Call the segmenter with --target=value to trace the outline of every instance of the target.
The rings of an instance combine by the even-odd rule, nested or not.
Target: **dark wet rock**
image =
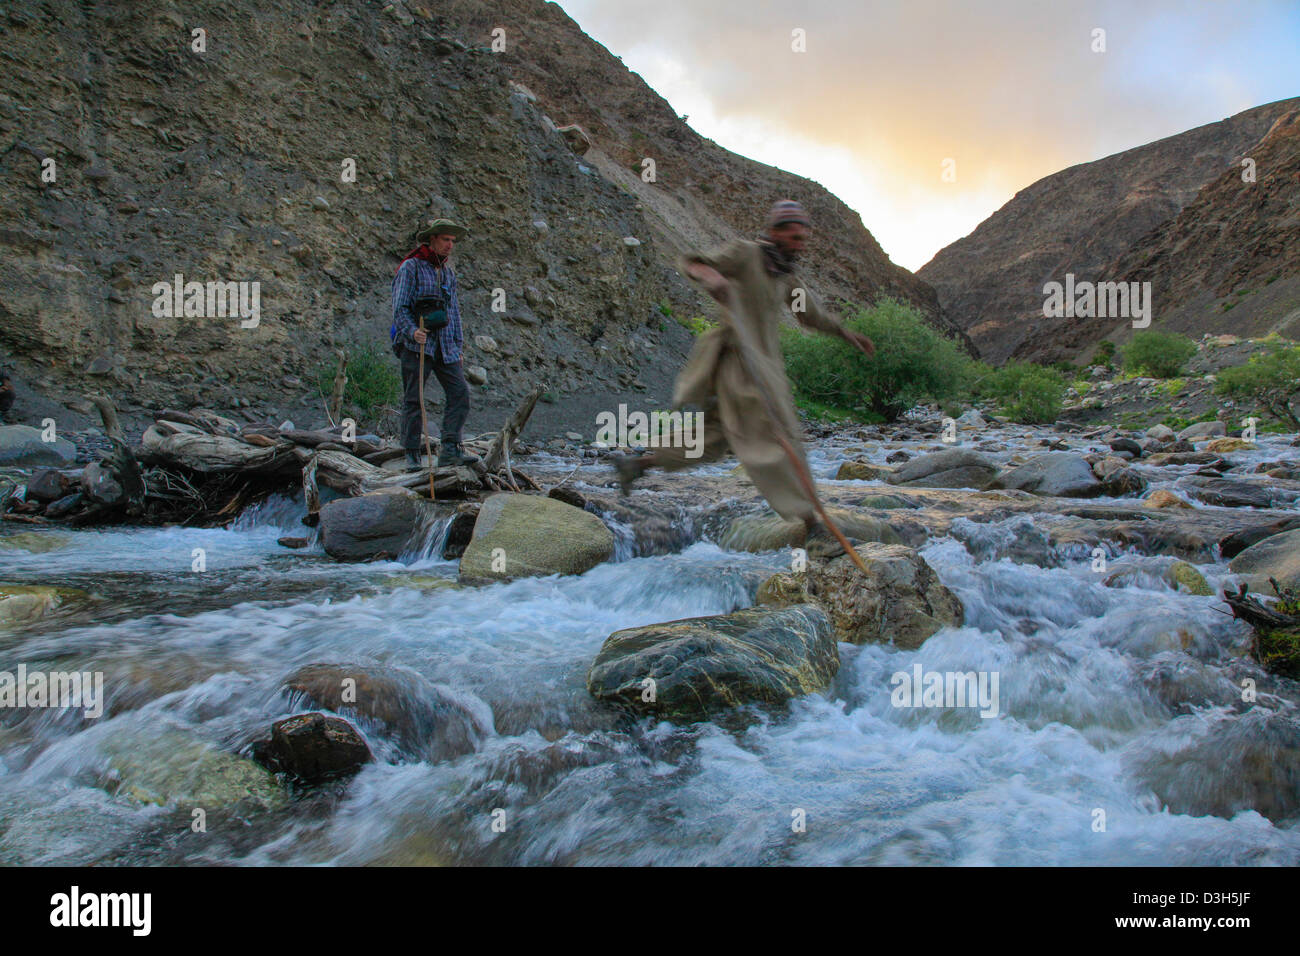
[[[719,546],[727,550],[761,552],[793,547],[803,539],[804,527],[801,521],[787,521],[772,512],[764,514],[739,516],[731,521],[719,538]],[[843,534],[850,538],[865,541],[898,542],[901,538],[888,522],[862,512],[829,506],[827,512]]]
[[[441,513],[439,507],[413,494],[373,494],[356,497],[336,499],[325,504],[320,511],[320,535],[325,552],[337,560],[349,561],[394,560],[421,538],[428,526]]]
[[[1243,507],[1268,508],[1272,506],[1277,496],[1276,491],[1264,485],[1222,478],[1190,476],[1182,479],[1182,485],[1190,495],[1207,504],[1225,507]]]
[[[35,471],[27,484],[26,495],[28,499],[48,503],[53,502],[67,495],[74,487],[75,478],[56,469],[46,468]]]
[[[898,450],[893,452],[886,457],[886,462],[890,464],[909,461],[913,456],[905,450]]]
[[[547,492],[547,496],[554,499],[580,509],[585,509],[587,504],[587,499],[580,493],[572,488],[565,486],[558,486],[552,488]]]
[[[1049,452],[1032,458],[1021,465],[1000,474],[986,486],[989,490],[1002,489],[1014,489],[1028,491],[1038,495],[1060,497],[1092,497],[1103,493],[1103,486],[1098,482],[1086,460],[1078,454],[1067,452]]]
[[[595,698],[620,704],[635,711],[685,721],[703,719],[726,709],[750,703],[778,704],[825,687],[838,670],[839,656],[830,621],[822,610],[811,605],[781,609],[752,608],[725,615],[687,619],[618,631],[607,637],[588,674],[588,689]]]
[[[356,773],[363,765],[373,759],[368,746],[358,731],[344,719],[319,713],[309,713],[294,716],[278,721],[273,725],[271,739],[264,752],[265,762],[273,770],[286,773],[304,782],[313,783]]]
[[[969,449],[955,448],[931,453],[909,460],[888,477],[887,481],[891,484],[939,488],[981,488],[997,474],[997,466],[989,459]]]
[[[1145,492],[1148,486],[1147,481],[1131,468],[1122,468],[1112,472],[1102,480],[1103,494],[1113,497],[1122,497],[1139,496]]]
[[[277,539],[277,544],[283,547],[291,549],[302,549],[308,547],[310,542],[308,538],[304,537],[283,536]]]
[[[30,426],[16,425],[0,425],[0,467],[31,467],[44,466],[65,467],[73,465],[76,460],[76,448],[73,442],[58,437],[52,442],[43,441],[44,431]]]
[[[92,462],[85,467],[81,474],[80,484],[83,494],[94,503],[111,507],[122,503],[126,497],[122,487],[111,472],[99,462]]]
[[[1220,540],[1219,545],[1221,556],[1229,561],[1248,548],[1270,536],[1287,531],[1300,529],[1300,516],[1281,519],[1267,524],[1234,531]]]
[[[1161,452],[1150,455],[1143,463],[1152,466],[1177,465],[1206,465],[1221,461],[1221,457],[1210,452],[1198,452],[1189,450],[1185,452]]]
[[[500,493],[491,496],[482,504],[471,539],[461,559],[459,574],[463,583],[486,583],[523,577],[556,574],[581,574],[614,556],[614,535],[595,515],[555,499],[536,495]]]
[[[416,672],[392,666],[366,663],[348,664],[321,663],[304,666],[287,677],[281,686],[292,706],[315,707],[346,715],[380,736],[392,740],[403,756],[438,761],[476,751],[492,732],[491,718],[486,709],[446,688],[432,684]]]
[[[1138,753],[1129,759],[1138,776],[1147,783],[1171,813],[1199,816],[1212,815],[1229,818],[1244,810],[1254,810],[1276,823],[1293,818],[1300,812],[1300,723],[1291,713],[1266,710],[1257,706],[1240,715],[1195,715],[1179,718],[1172,727],[1185,730],[1191,739],[1181,738],[1155,752]]]
[[[916,551],[903,545],[868,543],[855,548],[869,570],[865,577],[846,554],[824,565],[813,565],[805,572],[776,574],[761,586],[757,600],[769,606],[815,604],[827,613],[835,629],[837,639],[854,643],[891,643],[903,649],[914,649],[943,627],[961,626],[965,611],[956,596],[940,583],[934,571]]]
[[[64,517],[76,509],[84,502],[85,498],[82,492],[78,490],[55,501],[47,506],[44,513],[45,517],[55,519]]]
[[[892,494],[876,494],[865,496],[852,502],[855,507],[880,510],[913,509],[920,506],[916,500],[902,495]]]
[[[1117,451],[1126,451],[1135,457],[1139,457],[1142,453],[1143,449],[1139,443],[1133,439],[1124,437],[1118,437],[1110,440],[1108,444],[1111,449]]]
[[[1300,587],[1300,529],[1295,529],[1266,537],[1242,551],[1229,562],[1229,570],[1243,578],[1251,591],[1272,595],[1272,589],[1268,579],[1275,578],[1281,587]]]
[[[469,542],[472,538],[474,526],[477,520],[478,512],[476,508],[472,510],[458,510],[448,528],[443,547],[442,556],[445,560],[455,560],[461,558]]]

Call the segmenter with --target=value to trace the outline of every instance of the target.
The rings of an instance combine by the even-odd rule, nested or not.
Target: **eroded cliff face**
[[[692,336],[659,307],[665,302],[679,319],[710,310],[671,266],[680,249],[754,234],[770,201],[791,195],[810,206],[819,230],[808,278],[822,295],[866,301],[888,292],[938,313],[933,290],[888,260],[857,217],[819,185],[728,153],[689,130],[663,101],[555,6],[538,0],[390,4],[343,2],[103,4],[53,0],[5,6],[5,78],[0,87],[0,343],[31,390],[73,405],[89,384],[120,395],[126,411],[170,405],[250,406],[257,414],[320,406],[313,380],[338,345],[387,344],[390,279],[418,219],[447,214],[467,223],[472,233],[457,249],[469,363],[486,368],[485,404],[509,406],[537,380],[558,397],[666,396]],[[154,286],[180,274],[186,281],[259,282],[260,319],[157,315]],[[591,147],[556,130],[569,122],[587,126]],[[656,182],[641,180],[641,159],[656,159]],[[505,29],[505,51],[492,51],[494,28]]]
[[[946,318],[967,331],[985,359],[998,365],[1010,357],[1046,361],[1069,357],[1110,333],[1116,322],[1081,323],[1075,318],[1044,319],[1044,284],[1073,273],[1078,281],[1117,281],[1163,240],[1152,232],[1170,223],[1209,184],[1241,172],[1240,161],[1279,118],[1300,106],[1298,98],[1255,108],[1218,122],[1048,176],[1023,190],[971,234],[942,250],[916,274],[937,289]],[[1166,295],[1156,297],[1153,327],[1159,327],[1177,303]],[[1153,267],[1175,273],[1181,252],[1171,248]],[[1208,327],[1203,331],[1235,331]],[[1128,255],[1122,266],[1115,260]]]
[[[1125,282],[1150,282],[1156,309],[1154,327],[1198,337],[1206,333],[1228,332],[1241,336],[1262,336],[1275,332],[1290,338],[1300,338],[1300,108],[1281,115],[1260,140],[1246,151],[1247,165],[1234,164],[1211,181],[1174,217],[1154,229],[1103,270]],[[1098,320],[1080,324],[1062,339],[1063,347],[1085,347],[1105,337],[1122,338],[1126,329]]]

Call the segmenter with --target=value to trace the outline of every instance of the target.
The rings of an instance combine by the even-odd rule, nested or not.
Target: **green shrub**
[[[1196,344],[1184,335],[1144,330],[1135,333],[1132,339],[1121,349],[1122,361],[1125,369],[1158,378],[1170,378],[1179,374],[1188,360],[1196,351]]]
[[[1267,344],[1264,351],[1253,355],[1245,365],[1225,369],[1219,372],[1215,385],[1215,392],[1226,397],[1252,402],[1262,407],[1279,420],[1300,428],[1300,421],[1290,407],[1290,400],[1300,392],[1300,346],[1283,347],[1277,342]]]
[[[348,351],[347,380],[344,390],[344,405],[355,407],[364,418],[376,419],[384,408],[393,406],[400,401],[402,390],[400,370],[390,350],[371,345],[356,346]],[[337,363],[332,360],[318,367],[316,378],[317,390],[327,401],[332,395]]]
[[[787,327],[781,330],[781,344],[796,398],[891,421],[922,400],[942,402],[965,395],[970,381],[970,360],[957,346],[925,322],[923,314],[913,306],[884,297],[869,309],[846,303],[844,317],[847,327],[870,337],[876,346],[876,356],[868,358],[842,340]]]
[[[1029,363],[1015,362],[992,371],[980,380],[977,387],[980,395],[998,402],[1002,414],[1014,422],[1050,424],[1058,419],[1063,405],[1066,383],[1063,375],[1058,370]]]
[[[1115,343],[1107,339],[1103,339],[1098,343],[1093,360],[1094,364],[1101,365],[1110,368],[1114,368],[1114,359],[1116,351]]]
[[[679,320],[680,324],[697,336],[704,334],[717,326],[717,322],[709,319],[703,316],[694,316],[688,319]]]

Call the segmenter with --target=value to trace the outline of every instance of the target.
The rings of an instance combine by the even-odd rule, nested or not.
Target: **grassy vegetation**
[[[349,349],[343,400],[345,409],[354,412],[358,418],[373,421],[400,402],[402,385],[400,371],[391,351],[368,344]],[[327,400],[332,396],[336,367],[336,361],[330,361],[318,366],[315,381],[318,393]]]

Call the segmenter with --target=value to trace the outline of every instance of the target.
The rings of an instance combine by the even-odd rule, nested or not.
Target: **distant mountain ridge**
[[[1021,191],[968,236],[944,248],[916,274],[936,289],[946,319],[967,332],[984,358],[997,365],[1011,358],[1047,361],[1074,357],[1108,334],[1127,334],[1113,322],[1043,318],[1044,284],[1072,273],[1078,281],[1115,281],[1140,271],[1147,277],[1162,269],[1169,278],[1182,273],[1187,239],[1171,245],[1160,233],[1211,184],[1241,174],[1240,162],[1282,117],[1300,107],[1299,97],[1247,110],[1221,121],[1047,176]],[[1174,293],[1171,278],[1155,294],[1153,328],[1168,327],[1196,331],[1235,331],[1233,327],[1218,328],[1203,315],[1196,321],[1185,312],[1187,302]],[[1280,305],[1261,305],[1258,327],[1270,326]],[[1285,232],[1286,214],[1279,212],[1276,227]],[[1168,246],[1153,260],[1143,259],[1159,246]],[[1239,196],[1244,204],[1251,193]]]

